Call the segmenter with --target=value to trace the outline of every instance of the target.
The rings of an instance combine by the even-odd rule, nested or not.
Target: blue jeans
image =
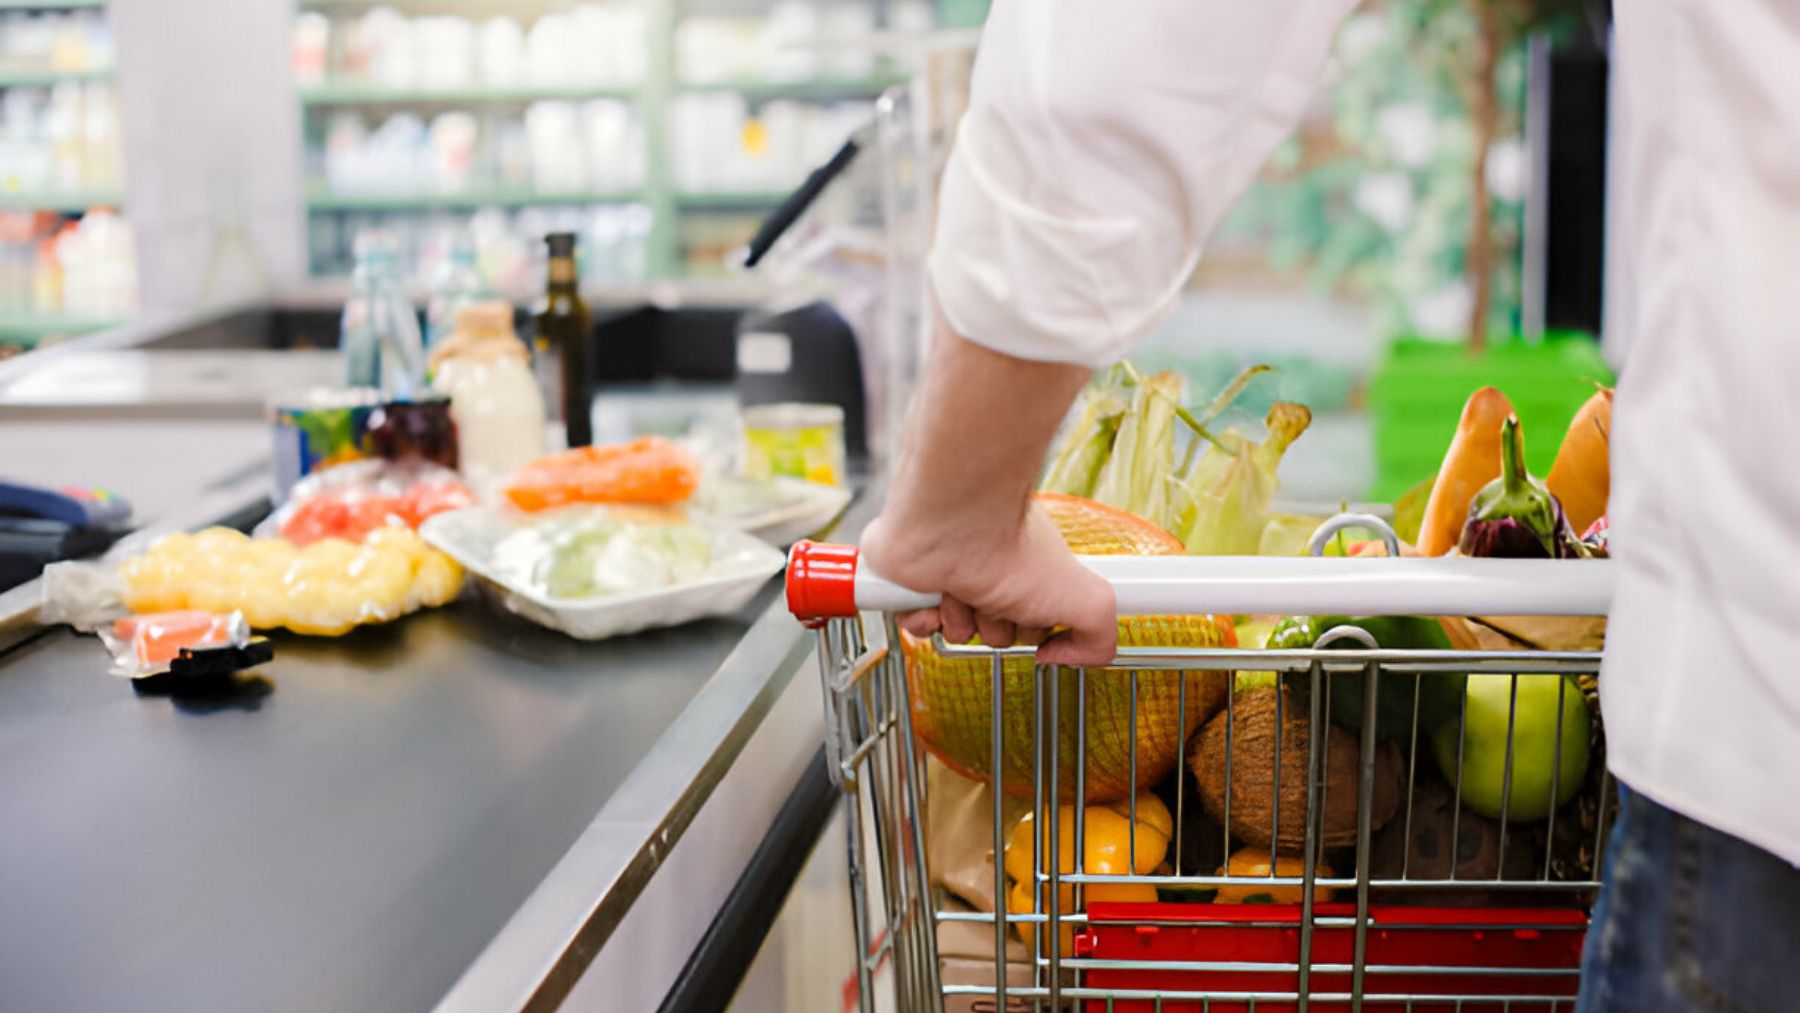
[[[1619,814],[1606,855],[1604,885],[1595,906],[1583,956],[1578,1013],[1693,1011],[1800,1011],[1800,870],[1766,851],[1676,813],[1638,793],[1622,788]],[[1767,800],[1772,805],[1800,804],[1792,798]]]

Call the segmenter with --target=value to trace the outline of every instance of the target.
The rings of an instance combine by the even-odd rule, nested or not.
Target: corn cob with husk
[[[1301,405],[1277,403],[1268,415],[1268,436],[1257,442],[1234,428],[1217,434],[1210,429],[1265,366],[1247,368],[1197,415],[1181,407],[1182,380],[1170,371],[1145,377],[1127,363],[1107,371],[1085,392],[1076,417],[1053,456],[1040,488],[1045,491],[1087,497],[1143,518],[1174,534],[1192,554],[1256,554],[1276,485],[1275,473],[1287,448],[1310,424],[1310,413]]]

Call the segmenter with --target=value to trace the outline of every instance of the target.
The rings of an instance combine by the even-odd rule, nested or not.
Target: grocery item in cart
[[[1561,506],[1542,481],[1529,474],[1525,462],[1522,429],[1516,416],[1510,414],[1501,425],[1502,472],[1471,499],[1458,547],[1464,556],[1519,558],[1581,558],[1586,551],[1573,532]]]
[[[1080,866],[1083,873],[1101,876],[1149,875],[1162,866],[1174,833],[1174,817],[1156,795],[1143,791],[1128,801],[1086,807],[1081,822],[1084,830]],[[1048,910],[1048,884],[1038,884],[1035,904],[1033,899],[1036,865],[1048,863],[1050,829],[1040,824],[1029,812],[1014,827],[1005,850],[1004,867],[1011,884],[1008,897],[1009,911]],[[1084,903],[1154,903],[1157,899],[1156,887],[1142,882],[1088,883],[1084,892]],[[1062,805],[1057,823],[1057,864],[1062,875],[1076,871],[1075,806]],[[1073,884],[1062,884],[1058,889],[1059,910],[1072,913],[1078,909]],[[1020,925],[1022,941],[1035,950],[1046,951],[1049,939],[1037,940],[1035,927]],[[1061,952],[1069,952],[1072,946],[1072,927],[1063,925]]]
[[[1207,813],[1245,844],[1267,848],[1273,843],[1278,853],[1300,854],[1305,848],[1312,727],[1309,719],[1287,691],[1265,686],[1236,696],[1228,709],[1215,715],[1204,728],[1189,759]],[[1324,801],[1318,837],[1327,849],[1354,844],[1357,836],[1359,748],[1358,736],[1329,724],[1323,738]],[[1369,817],[1372,828],[1378,829],[1394,816],[1401,796],[1403,764],[1393,744],[1384,742],[1376,748]]]
[[[1448,781],[1460,786],[1462,803],[1483,816],[1514,821],[1544,820],[1554,809],[1573,798],[1583,787],[1589,756],[1589,711],[1580,687],[1572,678],[1477,673],[1469,677],[1465,709],[1460,725],[1453,722],[1436,729],[1432,738],[1439,767]]]
[[[1598,886],[1596,854],[1613,820],[1611,780],[1593,759],[1574,797],[1542,818],[1480,816],[1480,801],[1457,797],[1486,777],[1402,754],[1374,728],[1383,700],[1365,701],[1361,728],[1323,720],[1350,675],[1392,680],[1518,670],[1493,677],[1500,692],[1471,682],[1469,735],[1456,737],[1466,764],[1474,738],[1483,757],[1539,753],[1545,732],[1570,740],[1586,729],[1585,718],[1527,728],[1505,718],[1519,700],[1576,698],[1574,677],[1592,678],[1599,654],[1507,653],[1382,644],[1379,652],[1347,653],[1332,642],[1273,652],[1168,645],[1141,659],[1143,682],[1190,668],[1249,669],[1235,698],[1189,745],[1189,767],[1153,788],[1172,814],[1174,839],[1160,865],[1143,874],[1133,854],[1128,882],[1107,883],[1088,844],[1122,806],[1062,805],[1048,789],[1031,801],[1031,823],[1056,825],[1055,845],[1012,830],[1009,800],[992,795],[966,810],[987,827],[999,908],[992,916],[940,903],[933,890],[940,818],[915,746],[918,684],[862,609],[921,609],[933,601],[857,568],[852,551],[822,546],[796,554],[788,595],[797,617],[837,616],[820,639],[830,769],[853,815],[851,887],[857,902],[857,995],[865,1011],[880,1008],[877,973],[889,961],[895,1008],[1072,1008],[1090,1011],[1362,1010],[1567,1008],[1575,994],[1588,906]],[[1545,559],[1197,559],[1090,562],[1114,583],[1122,611],[1225,610],[1306,615],[1440,609],[1456,615],[1603,614],[1611,592],[1610,563]],[[1023,693],[1026,713],[1095,716],[1057,691],[1095,685],[1104,671],[1046,667]],[[1015,700],[991,695],[994,671],[1014,653],[968,648],[954,653],[981,673],[982,732],[1004,741]],[[1089,738],[1083,730],[1028,740],[1038,786],[1062,779]],[[992,971],[976,976],[951,966],[943,941],[948,928],[972,929],[984,937]],[[1158,897],[1101,898],[1094,888],[1154,888]],[[1033,940],[1032,960],[1013,975],[1015,934]],[[1125,805],[1128,832],[1159,838],[1156,822],[1140,823]],[[1005,754],[990,757],[989,782],[1006,781]],[[1288,689],[1299,679],[1311,687],[1305,705]],[[1341,518],[1331,523],[1381,527],[1373,518]],[[912,728],[887,716],[912,712]],[[1602,746],[1593,726],[1590,757]]]
[[[1044,491],[1087,497],[1138,516],[1172,533],[1193,554],[1257,554],[1277,487],[1276,470],[1287,449],[1310,425],[1311,412],[1302,405],[1276,402],[1265,419],[1266,434],[1258,440],[1233,427],[1216,433],[1211,430],[1253,379],[1271,368],[1264,365],[1246,369],[1196,415],[1182,408],[1183,380],[1171,371],[1144,376],[1127,362],[1100,375],[1083,393],[1075,419],[1065,430],[1039,487]]]
[[[1606,514],[1610,489],[1609,449],[1613,392],[1612,388],[1600,388],[1582,407],[1571,422],[1546,480],[1547,487],[1563,506],[1570,525],[1576,530],[1584,532]]]
[[[426,519],[436,514],[475,505],[475,494],[456,473],[429,462],[416,460],[400,463],[372,460],[359,462],[314,475],[295,486],[289,501],[258,526],[257,533],[277,535],[296,545],[305,546],[329,537],[359,542],[375,530],[392,524],[416,529]]]
[[[1274,878],[1298,878],[1304,875],[1304,859],[1289,855],[1277,855],[1272,862],[1268,847],[1246,846],[1232,853],[1225,865],[1218,870],[1218,875],[1239,879],[1243,882],[1221,885],[1213,898],[1215,903],[1250,904],[1296,904],[1303,901],[1305,894],[1304,888],[1262,882]],[[1314,886],[1315,902],[1323,903],[1331,900],[1332,892],[1328,887]],[[1328,864],[1315,868],[1315,878],[1332,878],[1334,874]]]
[[[1127,669],[1097,669],[1086,677],[1085,710],[1078,704],[1082,693],[1074,678],[1062,680],[1058,791],[1064,800],[1075,799],[1077,727],[1086,726],[1085,797],[1091,802],[1114,801],[1158,782],[1176,768],[1182,747],[1195,730],[1223,705],[1231,676],[1223,672],[1188,670],[1176,678],[1161,672],[1141,678]],[[992,663],[985,657],[954,657],[938,651],[931,643],[901,632],[915,728],[921,742],[951,768],[972,779],[987,780],[992,769]],[[1181,544],[1170,534],[1133,515],[1078,497],[1038,493],[1035,498],[1078,554],[1172,555],[1181,553]],[[1027,797],[1034,791],[1035,670],[1032,658],[1012,655],[1003,661],[1002,792]],[[1121,620],[1118,631],[1121,646],[1235,646],[1235,629],[1227,616],[1137,616]]]
[[[467,566],[508,610],[579,639],[595,639],[727,613],[742,607],[782,564],[782,554],[749,535],[716,522],[683,520],[677,512],[622,506],[582,506],[534,515],[494,506],[444,513],[425,522],[423,537]]]
[[[528,462],[506,482],[502,490],[512,505],[521,510],[534,512],[581,504],[674,505],[684,503],[694,494],[699,478],[699,466],[686,451],[660,436],[646,436],[621,444],[579,447]]]
[[[1424,556],[1441,556],[1456,547],[1468,515],[1469,505],[1474,496],[1501,473],[1501,424],[1514,413],[1511,403],[1497,388],[1485,387],[1474,392],[1466,403],[1455,435],[1446,453],[1426,504],[1417,542],[1418,551]]]
[[[252,538],[232,529],[212,528],[195,534],[177,533],[158,538],[144,554],[126,560],[119,568],[126,607],[139,614],[187,609],[225,613],[240,610],[255,629],[285,628],[306,635],[338,636],[360,625],[387,622],[421,608],[446,604],[460,592],[464,574],[454,561],[426,545],[414,531],[401,525],[376,529],[361,545],[330,537],[301,548],[281,538]]]
[[[1377,648],[1418,650],[1452,650],[1452,629],[1470,646],[1459,620],[1412,616],[1340,616],[1308,617],[1294,616],[1279,622],[1267,637],[1266,646],[1271,649],[1300,649],[1313,647],[1332,630],[1351,629],[1367,635]],[[1427,734],[1456,719],[1461,709],[1465,675],[1458,673],[1434,673],[1430,676],[1388,674],[1381,677],[1377,690],[1377,734],[1408,748],[1417,734]],[[1331,721],[1346,729],[1361,730],[1364,722],[1364,673],[1351,671],[1333,677],[1328,714]],[[1292,675],[1283,682],[1303,702],[1311,684],[1301,675]],[[1356,635],[1335,637],[1329,644],[1338,650],[1366,647]]]

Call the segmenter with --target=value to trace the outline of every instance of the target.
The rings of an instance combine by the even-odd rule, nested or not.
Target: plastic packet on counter
[[[94,632],[130,612],[124,601],[125,584],[115,566],[93,562],[61,562],[48,565],[44,571],[41,584],[42,592],[37,619],[45,627],[66,624],[81,632]]]
[[[114,658],[113,673],[134,679],[164,673],[186,652],[245,647],[251,640],[251,630],[241,611],[223,614],[194,610],[181,610],[124,617],[96,631]]]
[[[436,514],[475,505],[476,497],[466,482],[455,472],[430,462],[415,460],[400,462],[369,460],[344,465],[310,475],[295,486],[285,504],[255,529],[258,536],[278,536],[302,547],[330,537],[358,543],[382,526],[403,526],[416,530],[423,521]]]
[[[185,610],[220,613],[241,611],[256,630],[284,627],[302,635],[338,636],[360,625],[387,622],[422,608],[445,604],[456,597],[463,585],[463,571],[451,558],[430,548],[416,532],[398,524],[376,529],[360,544],[328,536],[301,548],[281,538],[250,538],[234,530],[218,528],[166,535],[120,565],[126,607],[140,614]]]
[[[701,468],[688,451],[660,436],[644,436],[626,443],[579,447],[542,457],[527,463],[503,484],[501,491],[517,510],[537,512],[584,504],[675,506],[688,502],[699,482]]]

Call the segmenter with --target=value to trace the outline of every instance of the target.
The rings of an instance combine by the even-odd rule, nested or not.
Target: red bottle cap
[[[810,625],[819,625],[826,619],[856,616],[855,585],[858,551],[855,546],[829,544],[800,541],[790,549],[786,577],[786,592],[789,609],[795,617]]]

